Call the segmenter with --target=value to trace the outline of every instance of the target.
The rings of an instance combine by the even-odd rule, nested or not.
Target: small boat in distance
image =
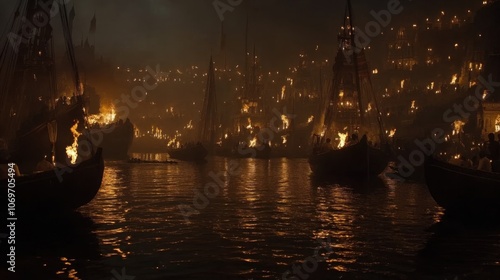
[[[196,144],[188,144],[184,147],[177,148],[168,150],[168,154],[169,154],[171,158],[186,161],[200,162],[204,161],[206,157],[208,154],[208,150],[199,142]]]
[[[500,173],[493,173],[459,166],[449,163],[441,161],[433,157],[427,157],[424,164],[425,181],[432,196],[438,205],[446,209],[447,214],[465,217],[480,218],[500,218]]]
[[[208,70],[203,109],[201,114],[201,118],[199,136],[200,141],[195,144],[191,143],[178,147],[169,148],[168,153],[171,158],[186,161],[194,161],[199,162],[204,161],[209,153],[214,151],[217,126],[217,103],[215,85],[215,76],[213,60],[211,56]]]
[[[366,134],[358,143],[338,150],[320,151],[313,153],[309,159],[309,163],[314,175],[322,176],[364,178],[375,177],[383,171],[387,166],[388,158],[385,152],[380,149],[371,147],[368,143]]]

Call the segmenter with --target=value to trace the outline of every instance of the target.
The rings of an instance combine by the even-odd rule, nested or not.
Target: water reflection
[[[100,259],[100,249],[99,240],[94,232],[96,225],[92,219],[79,213],[71,213],[58,216],[44,216],[41,212],[39,216],[28,218],[26,217],[18,221],[16,229],[16,255],[18,256],[16,266],[16,276],[19,279],[53,279],[57,278],[68,279],[87,279],[86,274],[86,268],[88,260],[96,260]]]
[[[163,164],[140,164],[107,162],[102,188],[94,201],[80,210],[84,217],[89,217],[93,225],[89,228],[76,230],[83,233],[78,242],[84,247],[53,255],[50,245],[33,251],[41,244],[28,245],[28,255],[22,258],[25,265],[38,257],[40,271],[48,271],[48,276],[31,279],[53,279],[58,271],[61,279],[79,278],[84,279],[112,279],[111,270],[126,267],[128,274],[145,279],[280,279],[284,272],[313,255],[322,240],[328,240],[333,250],[328,259],[319,263],[317,269],[308,279],[330,279],[334,278],[353,279],[365,277],[407,279],[416,273],[441,273],[437,266],[449,264],[438,254],[451,250],[452,244],[441,247],[446,238],[437,237],[424,230],[442,218],[442,211],[432,199],[424,185],[403,184],[385,180],[376,180],[361,185],[349,182],[330,182],[311,179],[307,160],[272,159],[268,161],[245,159],[212,158],[204,165],[181,163],[175,165]],[[497,256],[494,245],[487,249],[487,244],[495,244],[495,234],[474,235],[478,240],[467,243],[464,236],[456,241],[464,246],[476,246],[485,250],[484,265],[496,267]],[[204,186],[217,181],[222,182],[219,193],[208,198],[187,221],[178,205],[193,207],[205,190]],[[228,174],[232,164],[238,165],[237,174]],[[439,255],[433,259],[427,256],[435,252]],[[81,251],[82,255],[75,255],[73,251]],[[472,271],[470,265],[462,271]],[[463,249],[477,253],[476,249]]]
[[[433,233],[426,243],[424,248],[420,251],[417,257],[418,268],[416,272],[423,277],[429,277],[430,275],[444,279],[497,279],[500,274],[500,225],[489,226],[465,224],[461,221],[444,219],[428,229]]]

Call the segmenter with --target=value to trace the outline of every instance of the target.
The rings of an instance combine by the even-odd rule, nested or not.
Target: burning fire
[[[463,127],[465,124],[466,123],[460,120],[455,120],[453,124],[453,135],[457,135],[463,132]]]
[[[254,137],[251,141],[250,139],[249,146],[250,147],[255,147],[257,143],[257,137]]]
[[[282,144],[286,144],[287,142],[287,137],[288,136],[285,135],[281,136],[282,140]]]
[[[87,117],[88,123],[91,125],[98,124],[103,125],[107,125],[114,122],[116,117],[116,113],[114,107],[111,107],[111,109],[103,109],[102,111],[106,112],[104,113],[90,115]]]
[[[308,119],[308,124],[312,123],[314,119],[314,116],[311,115]]]
[[[453,85],[457,84],[458,74],[454,74],[452,77],[451,83],[449,84]]]
[[[286,86],[283,86],[281,90],[281,99],[282,101],[285,97]]]
[[[250,118],[247,119],[248,124],[246,128],[250,130],[253,129],[252,123]]]
[[[388,136],[389,138],[393,138],[397,130],[398,129],[393,129],[388,132]]]
[[[286,115],[282,115],[281,118],[281,119],[283,123],[283,129],[286,130],[289,126],[289,119]]]
[[[495,132],[500,132],[500,114],[498,115],[497,116],[497,117],[495,121]]]
[[[339,139],[339,143],[337,147],[339,148],[339,149],[344,147],[346,143],[346,140],[348,135],[347,131],[346,133],[342,133],[340,132],[338,133]]]
[[[74,125],[70,128],[71,133],[72,132],[74,139],[73,143],[71,146],[67,146],[66,149],[66,153],[69,159],[71,159],[71,164],[76,164],[76,163],[78,156],[78,137],[82,134],[77,131],[78,127],[78,121],[76,121]]]
[[[183,128],[190,130],[194,128],[193,127],[192,120],[188,121],[190,122]]]

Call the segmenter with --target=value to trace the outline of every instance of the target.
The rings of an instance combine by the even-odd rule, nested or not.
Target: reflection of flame
[[[372,109],[371,103],[368,103],[368,104],[366,112],[370,112]]]
[[[284,136],[281,136],[282,140],[282,144],[286,144],[287,143],[287,139],[286,135],[282,135]]]
[[[224,135],[224,139],[227,139],[228,138],[228,134],[227,133]]]
[[[313,122],[314,118],[315,117],[311,115],[308,119],[308,124]]]
[[[400,85],[403,90],[405,84],[405,80],[401,80]]]
[[[79,122],[77,120],[74,125],[70,128],[71,133],[72,132],[74,140],[72,145],[66,147],[66,153],[69,159],[71,159],[71,164],[76,164],[76,163],[78,156],[78,137],[82,134],[77,131],[78,125]]]
[[[255,147],[257,143],[257,137],[254,137],[251,141],[250,139],[249,146],[250,147]]]
[[[348,135],[347,131],[346,133],[341,133],[339,132],[338,134],[339,138],[339,142],[338,147],[339,149],[344,147],[346,143],[346,139]]]
[[[282,101],[285,97],[286,86],[283,86],[281,92],[281,99]]]
[[[281,118],[281,119],[283,123],[283,129],[287,129],[289,126],[289,119],[286,115],[282,115]]]

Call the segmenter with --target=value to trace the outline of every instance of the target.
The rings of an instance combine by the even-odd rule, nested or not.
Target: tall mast
[[[357,53],[358,49],[356,45],[355,36],[355,27],[354,29],[352,10],[351,0],[347,0],[348,14],[350,33],[350,43],[352,48],[354,68],[355,70],[355,77],[356,87],[358,99],[358,104],[360,116],[360,121],[362,125],[364,122],[364,112],[362,104],[361,90],[361,86],[359,74],[359,65]]]
[[[244,93],[244,98],[248,98],[249,92],[249,79],[248,56],[248,27],[249,23],[248,14],[247,15],[246,21],[245,36],[245,71],[244,76],[245,74]]]

